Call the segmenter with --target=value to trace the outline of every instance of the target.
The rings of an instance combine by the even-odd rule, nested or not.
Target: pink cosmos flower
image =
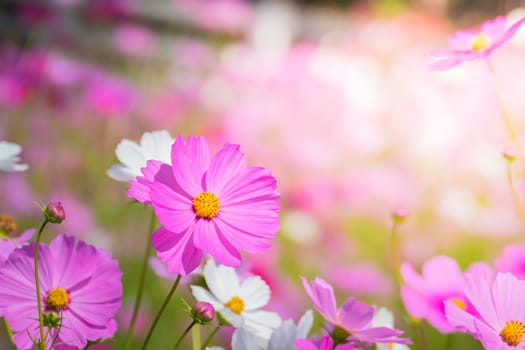
[[[464,275],[455,260],[449,257],[443,256],[437,256],[424,263],[421,276],[416,272],[411,265],[405,262],[401,267],[401,274],[404,281],[401,291],[401,297],[408,313],[415,318],[421,318],[426,320],[439,331],[443,333],[448,333],[456,331],[455,327],[449,324],[445,316],[443,301],[450,301],[470,312],[476,312],[468,301],[464,292]],[[468,271],[471,271],[481,265],[476,264],[471,266]]]
[[[96,248],[81,241],[76,241],[74,237],[59,234],[48,246],[41,244],[39,255],[39,272],[42,301],[46,318],[56,320],[45,344],[51,344],[56,337],[56,344],[65,343],[76,348],[84,348],[88,342],[113,336],[116,330],[115,316],[120,306],[122,293],[121,274],[117,261],[112,259],[110,254],[105,250]],[[33,349],[32,339],[36,340],[40,337],[34,273],[33,257],[35,244],[33,243],[14,251],[0,271],[0,316],[5,317],[14,332],[13,341],[19,350]]]
[[[515,23],[511,26],[507,28],[507,19],[504,17],[498,17],[484,23],[479,31],[467,30],[459,30],[448,40],[452,50],[444,50],[436,52],[432,55],[436,61],[431,64],[431,69],[436,70],[445,70],[455,66],[465,61],[487,58],[491,53],[511,38],[525,21],[525,17]]]
[[[494,261],[494,264],[497,270],[501,272],[509,272],[513,274],[520,279],[525,279],[525,247],[517,244],[513,244],[508,246],[504,248],[503,254],[504,255]]]
[[[525,348],[525,340],[523,336],[525,332],[525,297],[525,281],[519,280],[510,273],[499,273],[495,276],[489,271],[480,269],[465,275],[466,284],[465,294],[478,313],[477,317],[463,310],[453,303],[448,301],[444,303],[447,318],[451,324],[467,331],[482,343],[485,349],[510,350]]]
[[[314,306],[329,323],[334,326],[331,336],[341,342],[348,341],[352,343],[361,343],[367,345],[371,343],[394,343],[409,344],[412,342],[408,339],[398,338],[403,332],[399,330],[393,329],[386,327],[373,327],[372,322],[375,312],[375,308],[357,300],[352,297],[348,298],[339,309],[336,308],[336,300],[332,286],[320,278],[315,278],[311,285],[303,276],[302,279],[303,285]]]
[[[259,167],[247,167],[245,158],[238,145],[226,143],[216,155],[211,158],[208,144],[205,138],[191,136],[185,141],[182,136],[178,136],[172,146],[171,155],[172,166],[150,160],[142,171],[144,176],[132,181],[128,195],[144,203],[151,203],[162,226],[153,234],[152,243],[160,260],[168,265],[168,271],[186,275],[195,269],[200,263],[203,252],[209,253],[219,263],[229,266],[239,266],[241,259],[238,249],[254,253],[268,248],[271,244],[268,240],[274,237],[279,228],[279,195],[276,191],[276,180],[267,169]]]
[[[336,345],[334,349],[333,344],[333,340],[328,336],[324,336],[320,341],[319,345],[312,341],[303,339],[298,339],[295,341],[296,349],[299,350],[361,350],[350,343]]]

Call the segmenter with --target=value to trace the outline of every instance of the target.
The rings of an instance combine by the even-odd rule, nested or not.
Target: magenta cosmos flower
[[[431,65],[431,69],[436,70],[445,70],[453,67],[465,61],[469,61],[486,58],[495,50],[511,38],[525,21],[525,17],[508,27],[506,17],[498,17],[494,19],[486,22],[482,26],[479,31],[469,30],[460,30],[450,37],[449,42],[451,49],[439,51],[432,54],[435,60]]]
[[[445,316],[444,306],[443,301],[450,301],[471,313],[475,313],[475,311],[465,296],[464,290],[465,282],[463,273],[454,259],[446,256],[437,256],[424,263],[422,270],[421,276],[415,271],[411,265],[405,262],[401,267],[401,275],[404,281],[404,284],[401,289],[401,297],[408,313],[413,317],[427,320],[429,323],[442,333],[448,333],[456,331],[455,327],[449,324]],[[473,264],[467,271],[471,271],[476,268],[486,266],[482,264]]]
[[[303,285],[314,306],[321,314],[333,327],[331,337],[339,343],[347,342],[356,343],[367,345],[373,343],[392,343],[411,344],[410,340],[397,337],[404,332],[386,327],[373,327],[372,322],[375,312],[375,308],[357,300],[352,297],[347,299],[339,309],[337,309],[335,296],[332,286],[320,278],[315,278],[310,286],[306,279],[302,277]]]
[[[56,337],[56,344],[64,343],[74,348],[84,348],[88,340],[92,341],[113,336],[116,330],[115,316],[120,306],[122,293],[121,274],[117,261],[112,259],[110,254],[102,249],[98,249],[81,241],[76,242],[73,236],[59,235],[48,246],[41,244],[39,250],[39,274],[43,311],[47,318],[56,320],[45,343],[50,345]],[[5,317],[14,332],[13,340],[19,350],[33,349],[32,339],[36,340],[40,339],[33,258],[35,242],[14,251],[0,271],[0,316]]]
[[[468,332],[481,342],[486,350],[508,350],[525,349],[525,301],[525,281],[519,280],[510,273],[498,273],[496,277],[488,270],[479,269],[465,275],[466,285],[465,292],[469,300],[478,312],[478,317],[459,308],[452,302],[445,302],[446,315],[451,324]]]
[[[240,265],[241,257],[238,250],[256,253],[268,248],[271,244],[268,240],[274,237],[279,228],[279,195],[276,191],[276,180],[267,169],[259,167],[247,167],[245,158],[238,145],[226,143],[216,155],[211,158],[209,147],[205,138],[191,136],[185,141],[182,136],[178,136],[172,145],[171,154],[172,165],[151,161],[142,170],[144,176],[132,181],[128,195],[144,203],[151,203],[162,226],[153,234],[152,243],[160,260],[168,265],[168,271],[187,275],[199,265],[203,252],[209,253],[219,263],[229,266]]]

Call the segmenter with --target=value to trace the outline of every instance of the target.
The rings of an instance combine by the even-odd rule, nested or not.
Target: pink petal
[[[193,230],[193,226],[190,226],[187,231],[179,234],[171,232],[164,227],[161,227],[155,231],[152,237],[152,246],[157,252],[159,259],[168,266],[168,272],[173,273],[178,273],[182,275],[186,275],[190,273],[198,267],[202,258],[202,251],[194,246],[192,236]]]
[[[480,32],[485,34],[493,40],[497,40],[505,33],[506,29],[506,18],[501,16],[500,16],[485,22],[482,26],[480,30]]]
[[[173,175],[177,182],[191,199],[203,192],[203,186],[202,181],[205,173],[207,171],[210,160],[209,151],[209,147],[205,138],[190,136],[185,143],[183,136],[177,136],[173,145],[171,155]]]
[[[206,190],[217,194],[221,194],[228,183],[240,173],[246,169],[246,161],[243,153],[239,149],[239,145],[235,145],[227,143],[213,158],[210,163],[209,168],[206,174]]]
[[[363,302],[358,301],[352,297],[346,300],[341,307],[337,312],[337,316],[340,325],[347,330],[351,332],[365,328],[370,326],[372,319],[374,315],[374,308]]]
[[[236,248],[231,243],[227,241],[223,234],[216,226],[213,220],[200,219],[195,222],[194,237],[193,239],[195,246],[214,257],[217,262],[227,266],[239,266],[241,258],[239,253]]]
[[[320,278],[315,278],[312,282],[311,287],[306,278],[302,277],[301,278],[304,287],[307,294],[311,300],[315,308],[324,316],[326,320],[334,324],[337,324],[336,307],[336,302],[335,297],[332,286],[327,283],[327,282]]]
[[[264,237],[258,236],[251,233],[243,230],[229,223],[232,221],[225,222],[222,218],[217,218],[213,221],[216,225],[218,230],[223,234],[225,239],[232,245],[237,248],[241,250],[253,253],[259,252],[268,248],[271,246],[271,242],[270,242]]]

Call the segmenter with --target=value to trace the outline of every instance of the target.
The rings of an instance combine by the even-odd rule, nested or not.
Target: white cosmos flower
[[[244,328],[238,328],[233,335],[231,345],[233,350],[288,350],[295,349],[295,339],[305,339],[310,331],[313,324],[313,314],[311,310],[308,310],[301,318],[297,326],[294,323],[291,319],[284,321],[272,334],[266,346],[262,346],[256,337]],[[225,350],[221,347],[208,347],[207,350]]]
[[[233,268],[221,265],[216,265],[215,260],[209,260],[206,264],[203,270],[204,277],[209,290],[208,291],[201,287],[193,285],[191,287],[193,294],[198,301],[204,301],[212,304],[216,311],[220,313],[231,325],[237,328],[244,328],[258,338],[259,344],[265,346],[272,333],[282,322],[278,314],[271,312],[259,310],[269,302],[271,292],[269,286],[258,276],[249,277],[241,283],[238,276]]]
[[[17,164],[20,159],[19,155],[22,149],[18,144],[12,143],[5,141],[0,141],[0,170],[9,172],[20,171],[24,171],[28,169],[28,164]]]
[[[117,145],[116,152],[117,157],[122,164],[115,164],[108,169],[107,174],[113,179],[126,182],[134,179],[138,176],[142,176],[141,168],[145,166],[148,160],[157,160],[167,164],[171,164],[171,147],[174,141],[169,132],[165,130],[158,131],[146,132],[142,135],[140,144],[130,140],[124,139]]]
[[[385,308],[379,308],[376,312],[373,318],[372,323],[372,327],[383,327],[394,328],[394,317],[392,313]],[[408,350],[410,349],[407,345],[394,343],[376,343],[377,350]]]

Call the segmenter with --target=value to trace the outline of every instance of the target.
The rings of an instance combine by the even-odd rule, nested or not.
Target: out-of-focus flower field
[[[453,257],[463,270],[477,261],[493,265],[508,244],[525,244],[524,223],[519,217],[520,203],[525,200],[524,169],[518,158],[512,165],[502,155],[515,147],[502,118],[499,102],[504,103],[519,141],[525,137],[525,28],[520,30],[490,57],[494,76],[480,59],[440,72],[429,70],[431,52],[448,46],[448,37],[459,28],[476,28],[487,20],[503,14],[511,24],[525,15],[525,10],[503,1],[492,7],[453,7],[454,1],[391,1],[306,4],[280,1],[205,0],[138,1],[102,0],[12,1],[0,9],[0,139],[21,145],[21,162],[29,166],[26,171],[0,172],[0,213],[15,218],[18,232],[38,228],[43,221],[39,205],[59,200],[67,213],[63,224],[48,226],[41,241],[48,243],[59,234],[66,233],[112,253],[122,271],[122,305],[116,316],[118,327],[114,338],[89,349],[121,349],[124,344],[139,282],[142,256],[150,236],[151,209],[127,196],[129,183],[114,181],[106,171],[119,162],[115,150],[122,138],[139,142],[145,131],[166,130],[173,136],[202,135],[207,139],[213,156],[226,142],[240,145],[249,165],[270,169],[280,194],[280,228],[270,248],[256,254],[242,252],[241,275],[258,275],[270,286],[271,298],[265,310],[277,312],[283,320],[290,318],[297,322],[306,309],[314,309],[299,277],[321,277],[333,286],[340,305],[349,296],[394,311],[396,327],[415,343],[414,349],[483,349],[468,333],[441,334],[425,320],[410,316],[401,296],[395,257],[421,271],[422,264],[438,255]],[[146,276],[145,291],[130,348],[138,350],[175,277],[152,251]],[[189,285],[204,282],[197,273],[184,278],[150,341],[150,349],[171,349],[190,321],[180,297],[192,305],[195,301]],[[212,342],[229,349],[233,330],[224,326]],[[311,335],[323,331],[323,316],[315,314]],[[0,330],[0,349],[12,349],[5,329]],[[445,281],[451,276],[438,266],[432,278]],[[192,339],[188,335],[182,348],[191,349]],[[200,327],[204,339],[214,328]]]

